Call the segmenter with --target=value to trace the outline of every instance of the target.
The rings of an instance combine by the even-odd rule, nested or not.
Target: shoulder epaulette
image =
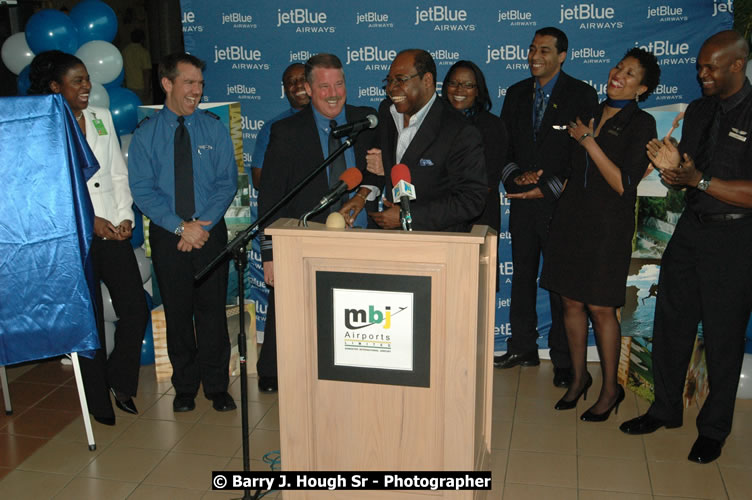
[[[208,110],[203,110],[205,114],[217,120],[220,120],[220,117],[214,113]]]
[[[136,129],[138,128],[144,123],[150,119],[150,116],[146,116],[137,124]]]

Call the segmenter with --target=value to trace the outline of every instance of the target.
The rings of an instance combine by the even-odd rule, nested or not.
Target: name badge
[[[101,119],[99,119],[95,118],[92,122],[99,136],[109,135]]]

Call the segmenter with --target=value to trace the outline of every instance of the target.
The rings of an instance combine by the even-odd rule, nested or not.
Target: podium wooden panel
[[[475,226],[470,233],[413,232],[372,230],[337,230],[321,227],[298,228],[298,220],[280,219],[264,232],[273,236],[278,360],[281,450],[283,470],[408,470],[490,470],[493,338],[497,234],[485,226]],[[411,276],[430,276],[430,388],[319,379],[317,334],[316,271]],[[412,499],[429,497],[475,499],[486,498],[488,491],[284,491],[284,499],[374,499],[379,498]]]

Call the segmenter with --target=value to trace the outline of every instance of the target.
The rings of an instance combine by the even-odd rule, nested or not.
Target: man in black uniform
[[[528,61],[532,77],[517,83],[508,89],[500,115],[509,133],[508,163],[502,172],[502,179],[508,198],[512,198],[510,224],[514,273],[512,285],[510,317],[512,336],[507,342],[508,350],[506,354],[495,358],[495,365],[501,368],[538,365],[536,296],[540,256],[547,238],[549,222],[569,171],[571,153],[573,145],[566,132],[566,124],[578,117],[585,123],[591,118],[598,103],[597,94],[593,88],[561,71],[568,46],[567,36],[557,28],[549,27],[537,30],[529,48]],[[571,364],[562,315],[561,297],[551,292],[551,309],[552,323],[549,335],[549,345],[554,366],[554,386],[567,387],[571,379]]]
[[[628,434],[646,434],[663,427],[681,427],[683,414],[682,394],[698,324],[702,321],[710,391],[696,421],[699,435],[687,459],[700,463],[711,462],[720,456],[723,444],[731,429],[737,387],[743,359],[745,331],[752,305],[752,143],[752,87],[745,76],[748,48],[746,40],[734,31],[724,31],[710,37],[702,46],[697,60],[698,76],[705,97],[692,102],[686,111],[681,143],[678,150],[666,139],[648,143],[648,155],[666,183],[687,188],[685,208],[662,259],[655,315],[652,359],[655,384],[655,400],[646,414],[623,423],[619,429]]]

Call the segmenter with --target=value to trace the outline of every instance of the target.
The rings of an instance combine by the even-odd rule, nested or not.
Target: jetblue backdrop
[[[432,53],[437,65],[439,83],[452,63],[464,58],[476,62],[485,73],[493,103],[492,112],[499,113],[507,87],[529,76],[527,61],[528,46],[536,29],[553,25],[568,34],[569,48],[563,70],[593,85],[604,99],[607,74],[629,48],[638,46],[654,52],[662,66],[661,85],[642,107],[655,107],[689,102],[701,95],[695,74],[696,57],[702,42],[711,34],[732,27],[733,8],[731,0],[657,0],[577,2],[557,0],[522,2],[515,0],[476,1],[366,0],[269,1],[225,0],[181,0],[183,29],[186,50],[206,61],[204,100],[208,102],[239,101],[242,106],[245,168],[249,168],[256,137],[264,122],[288,107],[281,83],[281,73],[291,62],[304,62],[319,51],[337,54],[344,63],[349,104],[377,106],[385,94],[380,84],[399,49],[422,48]],[[502,194],[502,232],[499,240],[501,289],[497,297],[496,350],[505,350],[505,339],[509,334],[508,312],[512,276],[511,249],[508,231],[508,202]],[[257,287],[263,280],[258,242],[254,241],[247,280],[249,298],[256,301],[259,331],[264,329],[267,290]],[[540,346],[546,346],[545,337],[550,320],[546,292],[539,293]],[[256,191],[251,200],[252,216],[255,220]],[[303,170],[316,165],[299,165]]]

